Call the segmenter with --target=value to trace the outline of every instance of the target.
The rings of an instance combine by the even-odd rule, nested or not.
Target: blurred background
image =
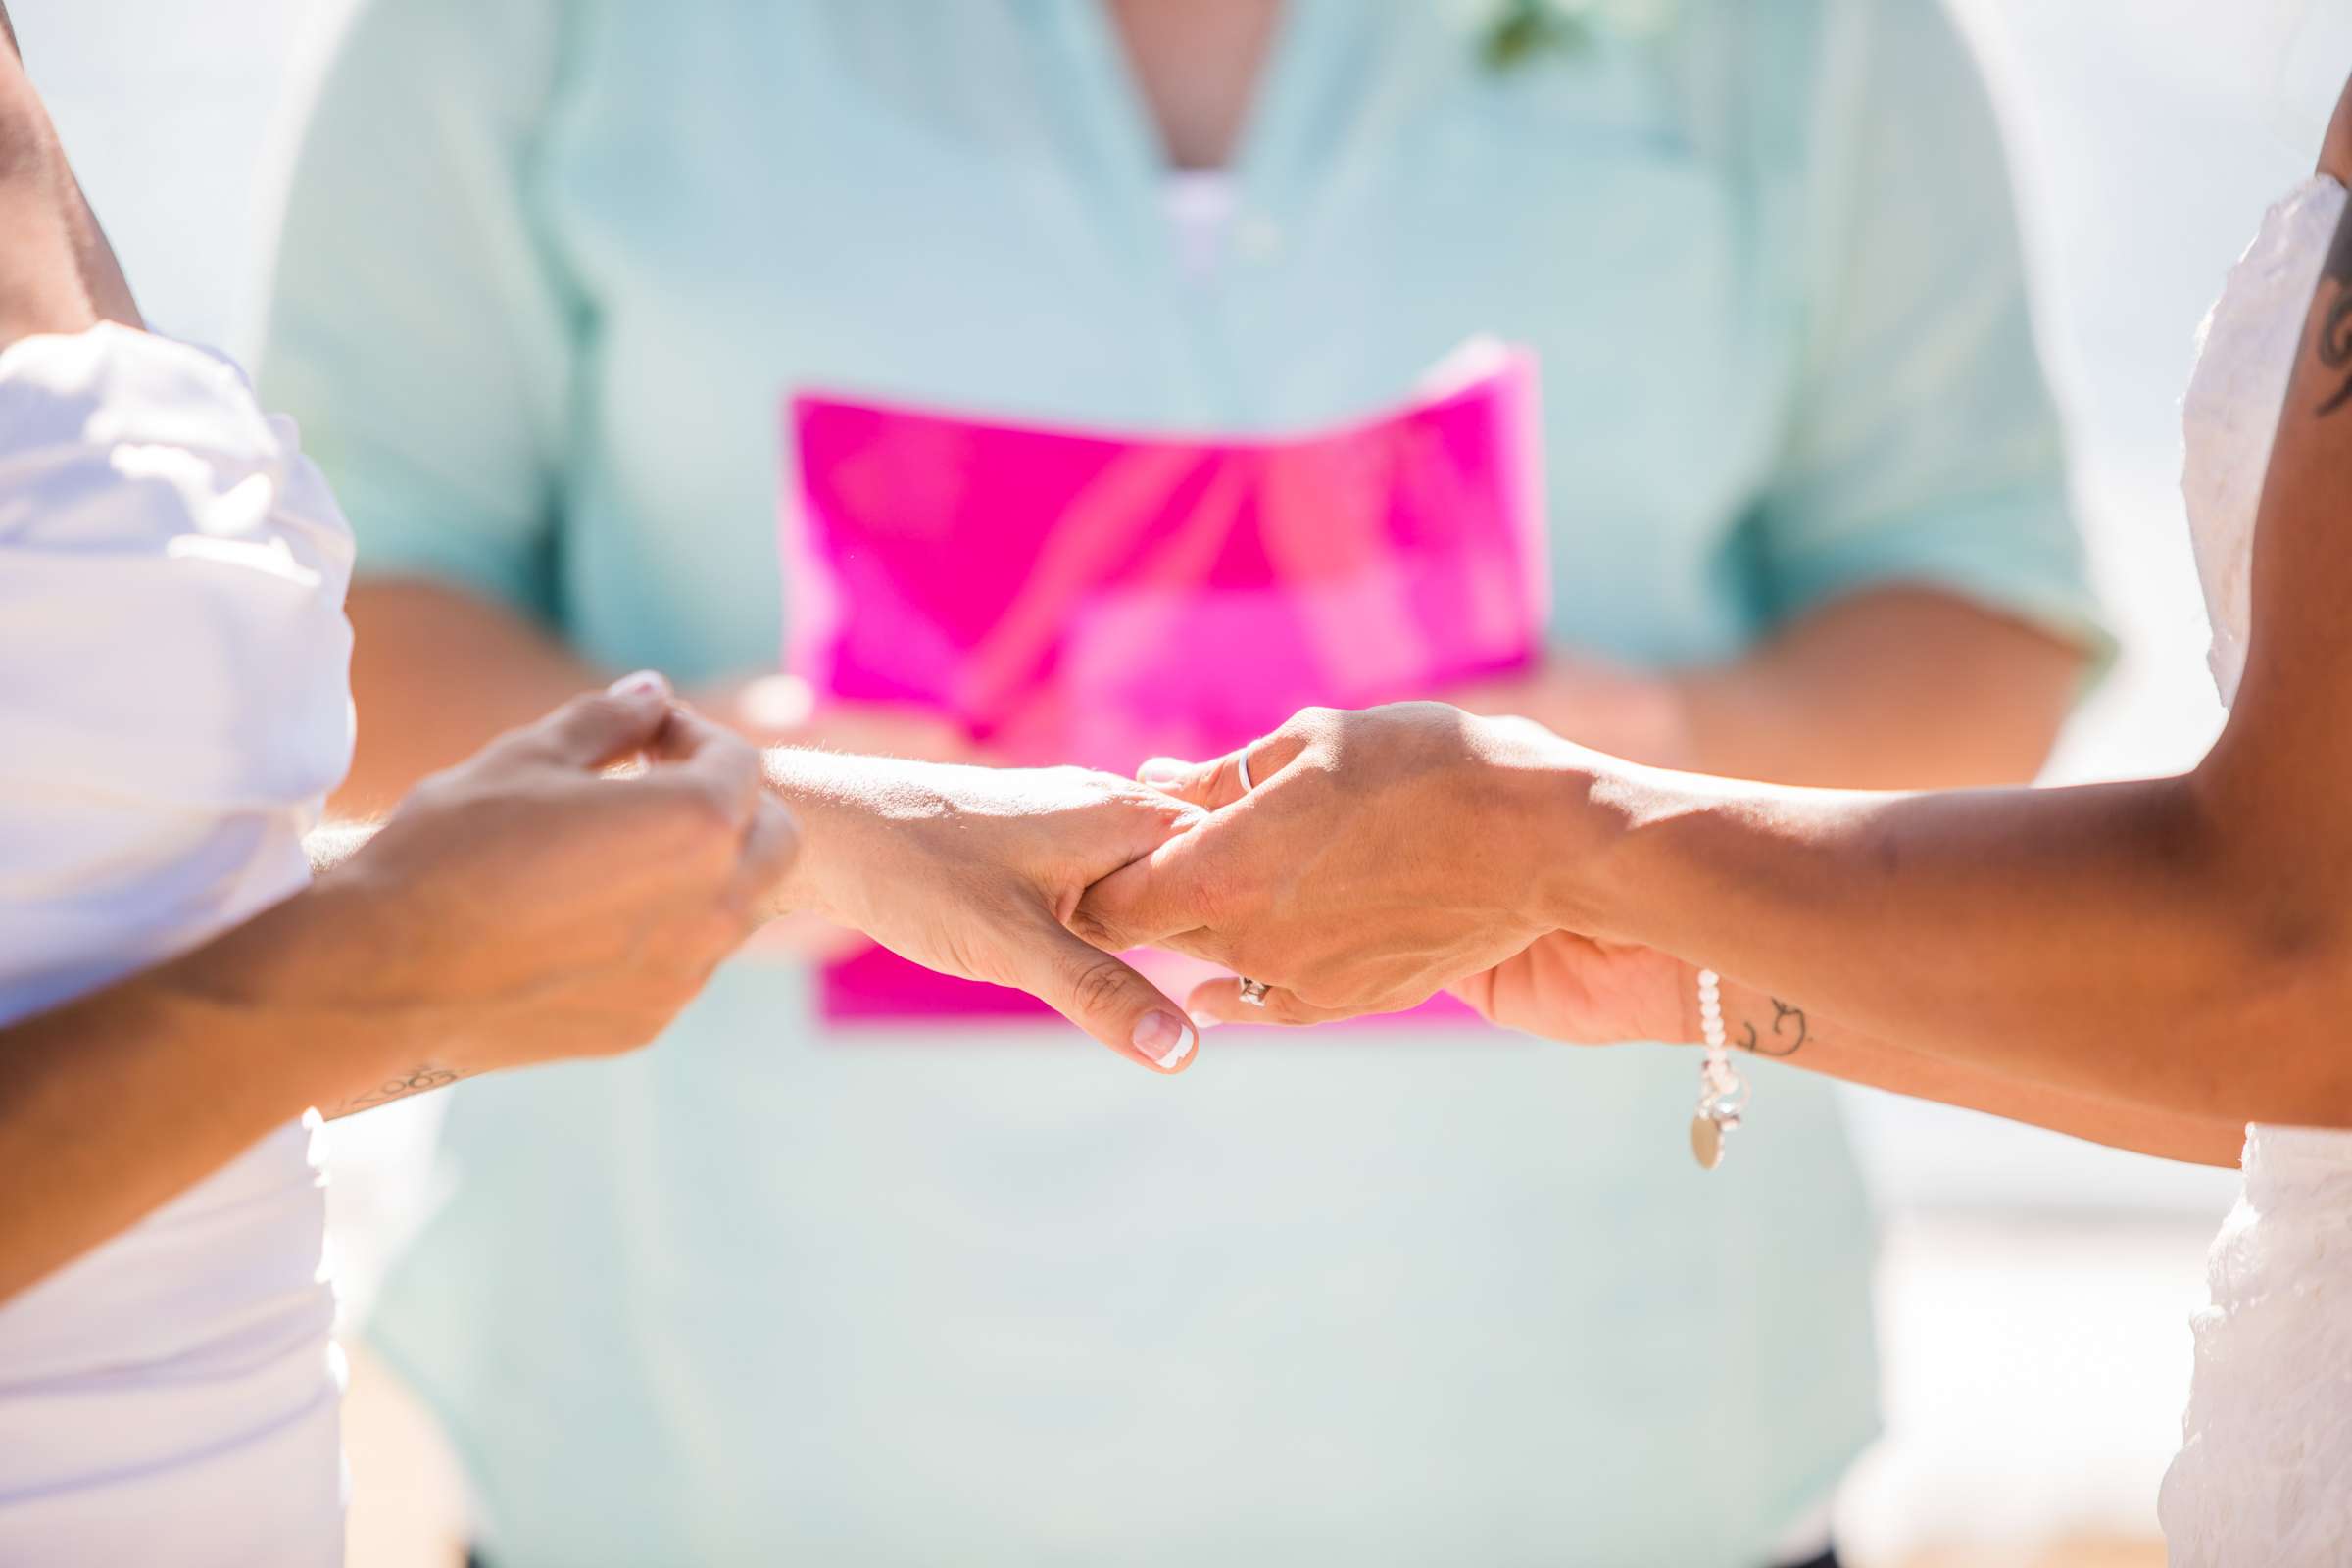
[[[2071,781],[2175,768],[2197,756],[2221,721],[2203,666],[2204,628],[2178,499],[2178,405],[2199,318],[2267,203],[2307,170],[2352,47],[2352,8],[2330,1],[1954,0],[1999,96],[2026,217],[2045,350],[2067,404],[2097,576],[2127,648],[2119,670],[2075,718],[2049,775]],[[1857,1092],[1848,1102],[1887,1235],[1880,1288],[1889,1433],[1843,1496],[1840,1534],[1855,1563],[2155,1563],[2155,1487],[2177,1439],[2190,1361],[2186,1315],[2203,1298],[2202,1251],[2234,1194],[2234,1176],[2124,1155],[1955,1111]],[[248,350],[285,125],[339,19],[340,0],[18,0],[13,8],[30,66],[154,324],[172,334]],[[365,1367],[350,1433],[356,1478],[355,1563],[427,1561],[458,1508],[454,1473],[419,1418]],[[336,1243],[349,1315],[360,1323],[382,1260],[432,1200],[423,1173],[434,1109],[424,1102],[334,1125]]]

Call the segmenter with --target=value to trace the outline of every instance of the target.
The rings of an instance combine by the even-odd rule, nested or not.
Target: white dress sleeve
[[[2158,1504],[2172,1568],[2316,1568],[2343,1563],[2352,1534],[2352,1133],[2256,1123],[2246,1129],[2242,1193],[2209,1254],[2210,1302],[2193,1318],[2194,1365],[2182,1445],[2164,1481]],[[2232,702],[2244,669],[2251,619],[2251,569],[2258,514],[2274,439],[2322,267],[2346,205],[2346,190],[2332,179],[2317,177],[2271,210],[2205,323],[2184,408],[2184,499],[2212,628],[2211,665],[2222,699]]]
[[[318,472],[301,456],[290,421],[264,416],[241,370],[204,351],[110,325],[77,336],[26,338],[0,354],[0,1018],[22,1014],[209,937],[302,884],[301,837],[349,764],[353,730],[343,601],[354,554],[350,532]]]
[[[2346,201],[2346,189],[2332,178],[2315,177],[2271,209],[2198,332],[2196,363],[2183,401],[2183,498],[2211,630],[2209,663],[2224,705],[2233,701],[2243,670],[2251,616],[2250,586],[2254,529],[2277,426],[2322,266]]]
[[[26,338],[0,354],[0,1024],[40,1009],[196,945],[299,889],[308,875],[301,838],[347,765],[353,734],[343,599],[353,556],[349,533],[318,473],[300,456],[291,423],[264,417],[241,371],[212,353],[107,325],[77,336]],[[342,1528],[332,1295],[322,1274],[323,1201],[304,1124],[289,1124],[140,1223],[0,1305],[0,1563],[135,1562],[185,1568],[339,1562]]]

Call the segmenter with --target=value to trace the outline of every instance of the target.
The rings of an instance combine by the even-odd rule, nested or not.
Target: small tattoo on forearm
[[[2352,209],[2341,220],[2323,270],[2321,287],[2323,292],[2332,283],[2336,293],[2320,318],[2314,352],[2320,365],[2337,379],[2333,389],[2315,411],[2318,416],[2325,416],[2352,402]]]
[[[1760,1037],[1752,1019],[1743,1022],[1744,1039],[1739,1043],[1740,1048],[1758,1055],[1779,1058],[1792,1056],[1811,1039],[1805,1010],[1773,998],[1772,1003],[1775,1014],[1768,1037]]]
[[[456,1070],[425,1064],[327,1109],[324,1114],[329,1119],[371,1108],[446,1087],[459,1081],[466,1075]]]

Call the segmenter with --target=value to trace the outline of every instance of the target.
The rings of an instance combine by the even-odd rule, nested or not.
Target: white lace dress
[[[2195,1371],[2182,1446],[2164,1482],[2159,1507],[2174,1568],[2248,1565],[2282,1568],[2352,1563],[2352,1134],[2256,1124],[2247,1129],[2243,1192],[2209,1256],[2211,1303],[2194,1318]],[[2184,490],[2195,552],[2213,627],[2212,668],[2225,702],[2233,697],[2244,666],[2254,524],[2273,433],[2323,263],[2347,200],[2342,186],[2325,177],[2307,183],[2272,211],[2209,317],[2184,407]]]

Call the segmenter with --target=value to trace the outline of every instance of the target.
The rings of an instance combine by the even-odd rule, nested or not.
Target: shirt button
[[[1263,215],[1253,214],[1242,218],[1237,224],[1234,237],[1237,252],[1244,261],[1262,264],[1273,261],[1281,254],[1284,241],[1282,229],[1273,220]]]

